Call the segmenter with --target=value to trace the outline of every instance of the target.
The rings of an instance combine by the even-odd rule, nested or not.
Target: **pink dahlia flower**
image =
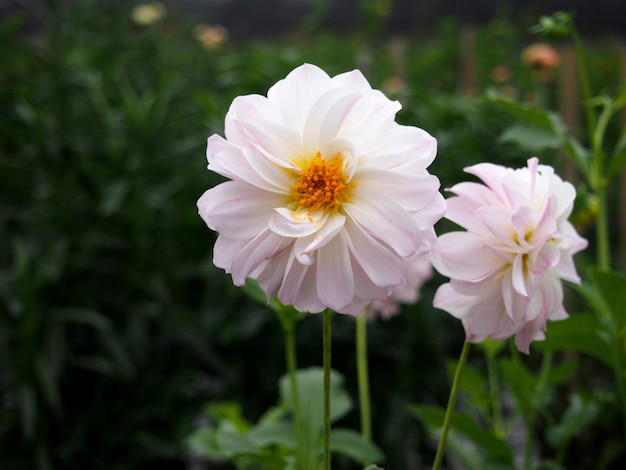
[[[214,264],[232,274],[235,285],[242,285],[247,277],[254,278],[270,299],[276,295],[281,302],[304,312],[319,312],[327,308],[356,316],[370,301],[387,297],[393,287],[404,283],[407,277],[403,259],[417,252],[426,253],[437,240],[433,226],[445,213],[445,202],[439,191],[439,180],[426,170],[436,155],[436,140],[422,129],[397,124],[393,119],[401,106],[370,86],[358,70],[331,77],[317,67],[307,64],[297,68],[270,89],[267,96],[251,95],[235,98],[225,119],[225,139],[215,134],[207,140],[208,169],[231,179],[205,192],[198,202],[199,213],[210,228],[219,233],[214,249]]]
[[[379,316],[384,320],[388,320],[400,312],[400,304],[413,304],[419,301],[421,286],[432,277],[432,266],[428,254],[421,255],[416,254],[404,260],[407,272],[405,284],[393,287],[390,296],[385,299],[374,300],[366,308],[366,314],[368,319],[372,320]]]
[[[452,279],[436,291],[434,305],[462,320],[469,342],[479,342],[488,337],[500,339],[515,335],[515,344],[520,351],[528,353],[530,341],[543,339],[547,320],[560,320],[568,317],[563,305],[562,279],[575,283],[580,283],[572,256],[586,247],[587,243],[567,220],[572,210],[575,197],[575,188],[555,175],[552,167],[539,164],[536,157],[528,160],[528,167],[515,170],[484,162],[464,170],[480,178],[486,185],[470,182],[459,183],[450,189],[456,196],[449,199],[446,217],[467,230],[441,235],[431,253],[431,260],[438,272]]]

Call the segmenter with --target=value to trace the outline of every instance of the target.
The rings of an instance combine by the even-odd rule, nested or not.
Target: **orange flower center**
[[[328,160],[323,160],[319,151],[311,161],[306,169],[302,170],[297,181],[293,185],[291,192],[300,208],[307,208],[309,212],[321,209],[328,209],[333,210],[338,208],[346,196],[345,191],[347,187],[346,179],[343,173],[343,160],[340,156],[336,156]]]

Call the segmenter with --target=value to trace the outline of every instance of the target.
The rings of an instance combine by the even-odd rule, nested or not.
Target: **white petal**
[[[354,203],[344,203],[343,207],[348,215],[367,232],[374,237],[386,243],[402,257],[407,257],[416,252],[419,247],[419,228],[411,215],[390,199],[375,192],[362,188],[356,188],[352,193]]]
[[[361,266],[369,281],[377,286],[385,288],[395,286],[404,282],[405,276],[405,267],[401,258],[394,252],[384,245],[380,243],[370,236],[357,224],[349,220],[346,224],[346,232],[349,239],[348,245],[354,261]]]
[[[248,184],[236,181],[227,181],[205,192],[200,198],[197,203],[199,214],[211,229],[234,239],[240,239],[251,238],[267,228],[268,223],[273,213],[272,208],[281,203],[281,196],[258,189]]]
[[[226,115],[225,122],[225,135],[228,141],[239,146],[247,146],[249,143],[249,136],[246,132],[242,132],[242,128],[238,123],[243,120],[248,120],[252,118],[260,118],[276,122],[280,122],[280,113],[278,108],[264,96],[255,94],[251,95],[235,97]]]
[[[428,207],[437,196],[440,185],[438,178],[431,175],[413,175],[396,171],[390,171],[370,168],[358,171],[358,186],[364,188],[378,192],[385,195],[399,204],[409,211],[418,211]]]
[[[302,131],[307,116],[314,102],[325,92],[332,86],[331,79],[322,69],[310,64],[304,64],[291,72],[283,79],[270,88],[267,95],[269,100],[279,108],[281,113],[283,122],[290,125],[297,131]]]
[[[321,229],[311,235],[297,239],[294,245],[294,252],[299,262],[306,264],[311,264],[312,260],[311,255],[317,250],[323,247],[332,240],[343,229],[346,218],[341,214],[335,213],[329,215]]]
[[[328,158],[334,156],[328,154],[328,149],[332,141],[336,138],[341,127],[350,110],[360,97],[357,93],[348,93],[343,89],[331,89],[321,96],[313,105],[307,117],[304,128],[303,135],[303,150],[305,154],[315,155],[319,150],[324,158]]]
[[[415,173],[428,167],[435,158],[437,150],[437,140],[421,128],[399,125],[391,122],[385,129],[384,138],[380,140],[376,146],[363,156],[364,166],[372,166],[394,170]]]
[[[224,269],[227,273],[231,273],[231,267],[234,259],[248,243],[249,239],[240,240],[228,238],[220,235],[215,242],[213,249],[213,263],[219,268]]]
[[[278,293],[278,298],[284,305],[293,305],[299,312],[319,313],[327,307],[318,297],[316,285],[316,269],[311,266],[306,266],[299,263],[293,258],[290,258],[282,285]]]
[[[210,170],[236,181],[242,181],[268,191],[286,194],[290,188],[288,181],[289,174],[288,170],[279,167],[272,162],[261,152],[251,147],[238,148],[216,135],[212,135],[208,140],[207,150],[208,166]]]
[[[316,276],[318,296],[322,302],[330,308],[336,311],[340,311],[349,306],[354,297],[354,280],[351,267],[349,251],[344,237],[341,234],[336,237],[322,249],[317,251],[317,257]]]
[[[287,168],[295,168],[292,162],[292,158],[303,155],[301,135],[285,125],[264,120],[258,119],[250,119],[250,120],[238,122],[237,125],[243,129],[249,139],[246,146],[255,146],[266,155],[267,159],[272,161],[275,164]]]
[[[306,209],[298,211],[293,211],[283,207],[273,209],[275,212],[269,220],[269,228],[277,234],[285,237],[298,238],[308,236],[320,230],[324,225],[328,218],[328,212],[320,210],[311,212]]]
[[[233,281],[237,286],[243,285],[247,277],[263,262],[271,258],[284,249],[288,247],[291,241],[275,234],[268,229],[258,235],[247,244],[235,257],[231,266]]]
[[[250,277],[255,278],[260,287],[266,294],[269,302],[277,293],[281,286],[286,269],[287,263],[290,257],[293,258],[293,256],[290,249],[286,249],[269,259],[266,263],[261,265],[258,270],[253,271]]]

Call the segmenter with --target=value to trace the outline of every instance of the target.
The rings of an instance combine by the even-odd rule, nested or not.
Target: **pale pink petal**
[[[480,207],[476,212],[477,216],[488,230],[495,238],[489,242],[494,245],[500,247],[507,252],[514,253],[520,253],[524,249],[518,245],[516,238],[515,228],[513,227],[511,219],[511,214],[504,209],[492,206]]]
[[[531,235],[536,235],[535,229],[538,223],[539,217],[537,210],[527,205],[516,208],[511,215],[511,219],[510,222],[514,229],[517,242],[522,248],[527,249],[529,248],[529,240]]]
[[[561,250],[554,244],[546,243],[532,260],[531,270],[533,275],[540,276],[549,269],[558,266],[561,260]]]
[[[513,173],[513,170],[497,165],[490,163],[482,163],[465,168],[466,172],[474,175],[481,179],[493,193],[496,201],[505,206],[509,207],[509,198],[501,182],[502,178],[509,174]]]
[[[502,259],[494,254],[492,250],[485,246],[481,238],[466,232],[449,232],[440,236],[430,253],[430,258],[433,265],[441,274],[455,279],[475,282],[480,281],[502,269]]]
[[[526,268],[525,264],[526,254],[518,254],[514,257],[512,266],[510,271],[511,275],[511,284],[515,291],[520,295],[524,296],[528,296],[526,273]]]

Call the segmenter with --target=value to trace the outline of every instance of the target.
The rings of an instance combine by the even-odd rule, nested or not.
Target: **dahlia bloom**
[[[515,335],[515,344],[520,351],[528,353],[530,341],[543,339],[547,320],[560,320],[568,317],[563,305],[562,279],[575,283],[580,283],[573,261],[573,254],[585,248],[587,243],[567,220],[572,211],[575,194],[574,186],[555,175],[552,167],[539,164],[537,158],[530,158],[527,167],[515,170],[484,162],[464,170],[480,178],[486,185],[470,182],[459,183],[449,190],[457,195],[447,200],[448,211],[445,217],[467,230],[452,232],[442,235],[431,252],[431,260],[438,272],[452,279],[438,288],[433,304],[462,320],[468,341],[479,342],[488,337],[500,339]]]
[[[319,312],[327,308],[357,316],[370,301],[388,297],[393,287],[405,283],[406,269],[403,260],[417,252],[426,253],[437,240],[433,226],[445,213],[445,202],[439,191],[439,180],[426,170],[436,155],[436,140],[422,129],[397,124],[393,119],[401,106],[370,86],[358,70],[331,77],[316,66],[305,64],[271,87],[266,97],[258,95],[240,96],[233,101],[225,119],[225,139],[217,135],[209,137],[207,151],[208,169],[230,179],[205,192],[198,201],[199,213],[210,229],[218,232],[213,258],[215,265],[231,274],[235,285],[243,285],[247,277],[255,279],[270,299],[276,295],[281,302],[304,312]]]
[[[420,297],[420,292],[422,285],[432,277],[432,266],[428,254],[421,255],[416,254],[404,260],[407,271],[406,282],[402,285],[394,287],[389,297],[372,301],[366,308],[366,315],[369,320],[373,320],[378,316],[384,320],[388,320],[400,312],[400,304],[416,304]]]

